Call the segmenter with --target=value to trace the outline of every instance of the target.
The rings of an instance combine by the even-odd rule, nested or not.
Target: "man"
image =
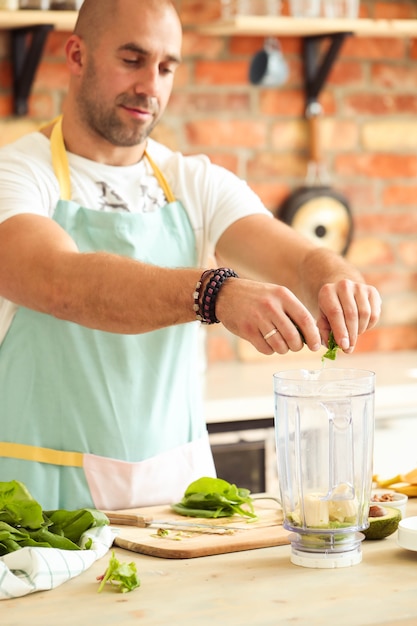
[[[215,473],[203,417],[198,362],[200,320],[209,323],[221,322],[228,330],[252,343],[262,354],[301,350],[304,341],[313,352],[327,341],[330,328],[344,352],[353,351],[358,335],[378,322],[380,297],[345,260],[304,240],[293,230],[273,218],[244,182],[201,157],[184,157],[147,138],[166,108],[181,50],[181,24],[170,0],[85,0],[66,50],[70,81],[62,119],[0,150],[0,479],[23,481],[45,509],[92,506],[111,510],[178,500],[191,480]],[[205,272],[211,254],[224,269]]]

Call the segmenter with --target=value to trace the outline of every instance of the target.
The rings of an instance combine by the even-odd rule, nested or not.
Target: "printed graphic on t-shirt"
[[[152,189],[148,186],[141,184],[140,187],[141,192],[141,196],[143,200],[143,205],[142,212],[152,212],[166,204],[167,200],[164,193],[162,189],[158,186]]]
[[[98,182],[97,184],[100,190],[100,204],[99,209],[103,211],[115,210],[130,211],[125,201],[114,191],[104,182]]]
[[[155,178],[149,176],[149,184],[139,184],[134,200],[135,202],[134,206],[130,206],[109,184],[103,181],[98,181],[97,185],[99,189],[99,210],[104,211],[114,211],[137,212],[145,213],[146,212],[152,212],[160,208],[165,205],[167,201],[164,193],[162,189]]]

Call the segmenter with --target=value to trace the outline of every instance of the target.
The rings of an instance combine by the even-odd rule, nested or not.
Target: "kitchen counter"
[[[108,554],[83,574],[56,589],[1,603],[1,625],[6,626],[56,626],[96,624],[103,626],[142,624],[149,626],[166,626],[171,623],[178,623],[182,626],[212,626],[217,623],[233,626],[288,626],[296,624],[302,626],[367,626],[371,625],[398,626],[414,626],[417,622],[417,584],[416,580],[417,554],[398,547],[396,533],[383,541],[363,541],[363,562],[351,567],[328,570],[308,569],[290,563],[290,546],[259,549],[229,554],[183,560],[170,560],[150,557],[116,549],[119,560],[136,562],[142,587],[126,594],[120,594],[109,588],[98,594],[96,576],[102,574],[109,560]],[[417,499],[408,502],[407,515],[417,515]]]
[[[273,392],[273,374],[278,371],[289,369],[318,369],[322,368],[321,355],[323,351],[316,354],[304,349],[298,353],[291,353],[281,356],[264,357],[252,362],[226,362],[210,365],[207,370],[206,395],[205,409],[207,422],[212,423],[248,419],[260,419],[273,416],[274,403]],[[355,353],[348,355],[339,352],[335,362],[325,360],[324,367],[351,368],[370,370],[376,373],[375,392],[375,420],[396,416],[416,415],[417,401],[417,350],[369,353]]]

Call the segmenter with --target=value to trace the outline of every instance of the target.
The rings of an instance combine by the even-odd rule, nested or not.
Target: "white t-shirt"
[[[206,156],[184,156],[152,140],[148,140],[147,152],[161,170],[177,200],[181,201],[187,212],[195,234],[199,265],[203,267],[223,232],[235,221],[245,216],[255,213],[271,214],[245,182],[223,168],[212,164]],[[0,223],[16,214],[31,213],[52,217],[59,198],[59,186],[52,167],[50,142],[42,133],[36,132],[27,135],[13,143],[0,148]],[[71,180],[72,200],[85,207],[103,211],[117,211],[140,212],[153,211],[166,204],[165,196],[152,172],[148,161],[144,159],[136,164],[128,166],[113,166],[94,162],[68,152]],[[12,303],[0,297],[0,344],[10,325],[17,307]]]

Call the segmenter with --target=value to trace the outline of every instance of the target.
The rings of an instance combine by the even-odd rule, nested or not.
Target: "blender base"
[[[355,549],[344,552],[309,552],[300,550],[293,547],[291,554],[291,562],[296,565],[311,568],[334,568],[347,567],[359,564],[362,560],[362,552],[360,544]]]
[[[361,544],[365,537],[363,533],[357,532],[350,532],[341,537],[339,532],[335,540],[336,534],[323,535],[322,533],[291,533],[289,537],[291,544],[291,562],[296,565],[312,568],[334,568],[347,567],[358,564],[362,561],[362,555]]]

